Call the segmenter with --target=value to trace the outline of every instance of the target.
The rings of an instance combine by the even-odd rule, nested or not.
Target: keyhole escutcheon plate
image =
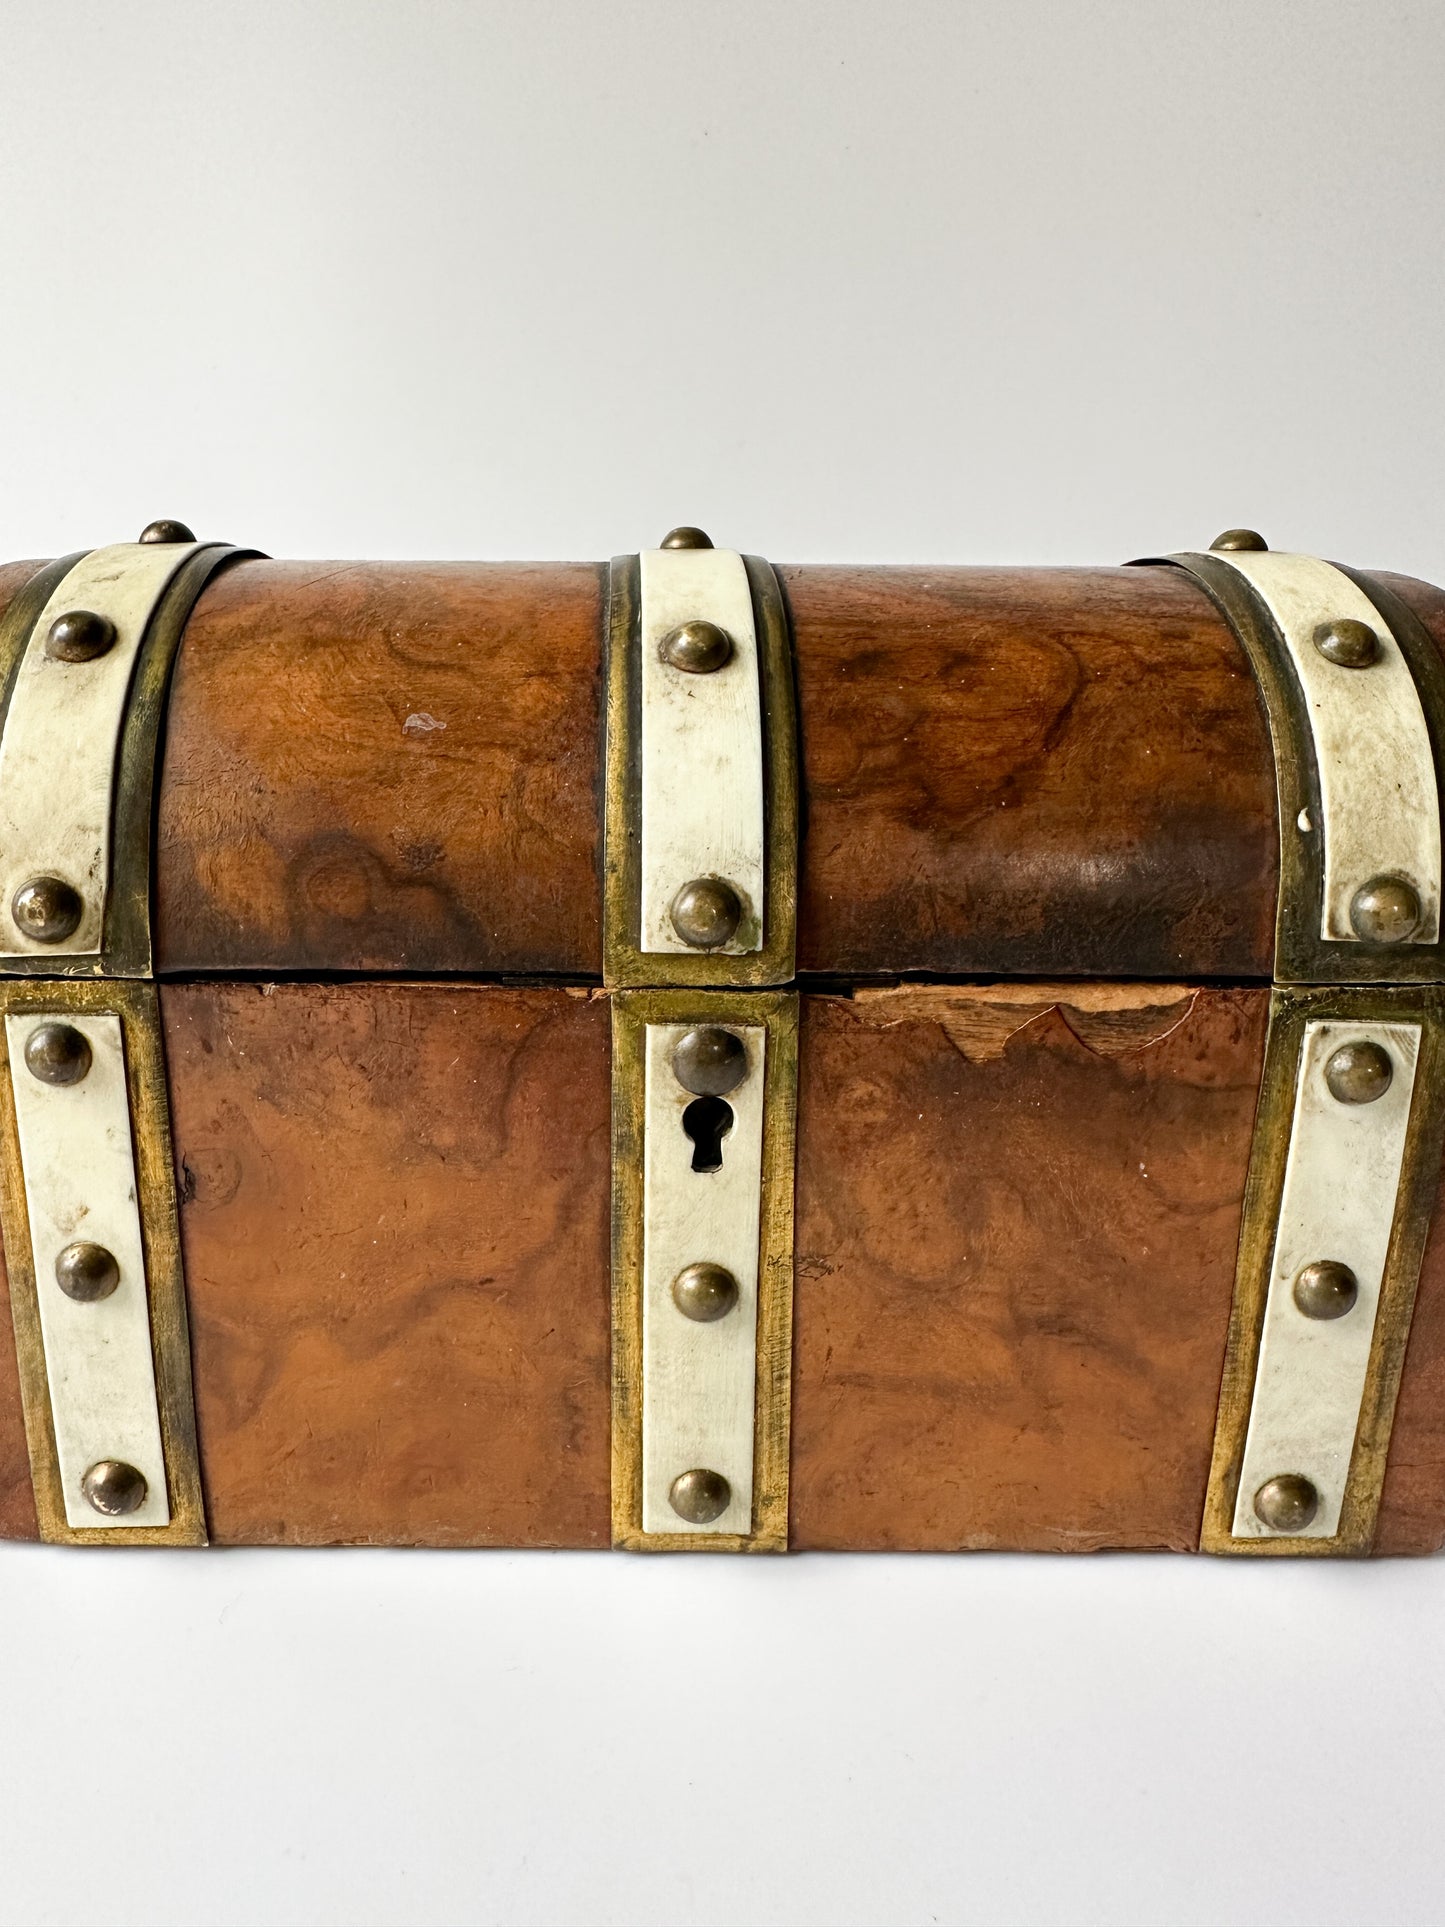
[[[614,997],[614,1538],[623,1544],[651,1548],[773,1549],[785,1545],[788,1396],[790,1365],[793,1124],[796,1084],[797,1003],[792,994],[642,991]],[[743,1046],[747,1070],[724,1097],[684,1087],[674,1062],[680,1042],[701,1025],[725,1027]],[[726,1318],[701,1322],[680,1313],[671,1287],[681,1271],[698,1263],[720,1266],[737,1281],[738,1300]],[[699,1471],[726,1482],[727,1502],[711,1519],[686,1518],[674,1502],[676,1481]]]

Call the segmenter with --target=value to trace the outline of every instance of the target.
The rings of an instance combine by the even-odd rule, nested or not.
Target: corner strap
[[[798,838],[798,767],[791,645],[786,613],[774,571],[761,559],[716,549],[698,529],[676,529],[658,549],[612,562],[609,587],[605,784],[604,982],[613,995],[612,1499],[614,1544],[635,1550],[778,1551],[787,1546],[798,998],[794,990]]]
[[[155,779],[170,677],[186,621],[205,585],[221,568],[256,552],[196,541],[178,524],[156,523],[136,542],[68,557],[38,572],[11,602],[0,625],[0,1009],[0,1216],[40,1537],[57,1543],[194,1545],[206,1543],[162,1037],[150,923]]]
[[[1201,1549],[1221,1553],[1336,1555],[1371,1551],[1426,1234],[1436,1205],[1445,1132],[1445,964],[1441,943],[1441,842],[1438,774],[1445,737],[1445,667],[1433,639],[1401,599],[1369,577],[1303,556],[1272,554],[1252,531],[1231,531],[1209,551],[1161,558],[1199,583],[1231,625],[1259,683],[1275,755],[1281,851],[1275,977],[1212,1459],[1201,1530]]]

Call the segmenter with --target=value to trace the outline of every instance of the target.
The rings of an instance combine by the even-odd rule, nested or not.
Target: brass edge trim
[[[194,1409],[190,1349],[158,995],[155,986],[123,980],[41,982],[0,980],[0,1014],[90,1012],[118,1013],[122,1023],[146,1267],[153,1353],[171,1519],[165,1527],[72,1528],[66,1521],[55,1444],[8,1053],[0,1052],[0,1220],[9,1282],[25,1424],[41,1539],[49,1543],[190,1546],[207,1544]]]
[[[171,675],[187,622],[206,584],[222,569],[239,560],[255,559],[260,552],[208,543],[179,570],[157,602],[141,642],[131,679],[112,785],[112,838],[100,956],[72,957],[32,954],[0,958],[0,977],[27,979],[146,978],[153,974],[151,919],[155,791]],[[11,632],[10,611],[0,632],[0,674],[4,674],[6,710],[15,673],[45,601],[79,558],[73,556],[45,571],[45,593],[17,635]],[[39,576],[21,594],[29,599]]]
[[[787,1551],[792,1362],[794,1199],[799,999],[792,991],[699,994],[671,989],[619,992],[612,1001],[612,1538],[614,1546],[631,1551],[772,1552]],[[641,1435],[644,1035],[648,1023],[705,1022],[765,1024],[767,1031],[760,1229],[753,1514],[751,1534],[643,1534],[641,1527]]]
[[[638,947],[641,896],[639,830],[640,680],[635,670],[639,638],[639,573],[636,555],[613,558],[609,568],[605,638],[603,889],[603,982],[608,988],[687,987],[701,989],[768,987],[789,983],[795,975],[799,808],[799,760],[791,628],[774,571],[763,558],[743,556],[752,596],[757,633],[764,735],[766,906],[764,947],[743,956],[642,953]]]
[[[1290,664],[1288,650],[1269,611],[1239,572],[1205,552],[1146,559],[1142,566],[1165,565],[1186,574],[1200,586],[1228,622],[1252,668],[1265,711],[1275,762],[1279,845],[1279,882],[1275,930],[1275,982],[1292,984],[1435,983],[1445,980],[1445,943],[1400,945],[1381,951],[1359,943],[1322,939],[1319,932],[1324,885],[1321,840],[1290,833],[1303,809],[1316,824],[1323,820],[1312,736],[1301,690]],[[1438,788],[1445,737],[1445,673],[1436,661],[1433,675],[1407,611],[1402,634],[1377,586],[1342,569],[1376,605],[1397,639],[1415,678],[1433,750]]]
[[[1351,988],[1278,988],[1272,993],[1269,1031],[1244,1204],[1237,1270],[1213,1451],[1200,1535],[1200,1551],[1241,1556],[1360,1556],[1371,1550],[1385,1474],[1391,1429],[1408,1340],[1422,1255],[1439,1188],[1442,1151],[1445,1146],[1445,991],[1432,986],[1368,986]],[[1311,1019],[1420,1022],[1423,1034],[1402,1170],[1360,1417],[1338,1532],[1331,1537],[1236,1538],[1231,1532],[1270,1277],[1305,1025]]]

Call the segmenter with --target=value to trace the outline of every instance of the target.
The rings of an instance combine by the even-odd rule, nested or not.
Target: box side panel
[[[213,1543],[600,1546],[609,1542],[608,1015],[604,1002],[564,990],[364,984],[351,986],[183,984],[162,988],[203,1476]]]
[[[831,1548],[1012,1549],[1196,1548],[1211,1453],[1268,1010],[1267,991],[1109,985],[1044,988],[1021,985],[805,998],[801,1044],[792,1506],[794,1544]]]

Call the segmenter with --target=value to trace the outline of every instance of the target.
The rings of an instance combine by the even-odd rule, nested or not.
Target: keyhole
[[[720,1169],[723,1161],[722,1140],[733,1127],[734,1115],[731,1105],[716,1096],[701,1096],[687,1106],[682,1115],[683,1130],[694,1146],[691,1169],[695,1172],[707,1173]]]

